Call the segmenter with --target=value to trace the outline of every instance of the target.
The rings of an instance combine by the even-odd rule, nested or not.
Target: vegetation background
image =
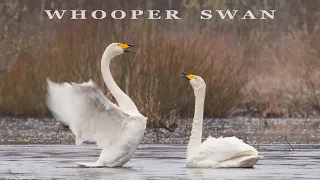
[[[179,77],[182,70],[202,76],[207,84],[205,111],[205,117],[255,116],[262,117],[317,117],[320,110],[319,76],[320,72],[320,0],[219,0],[214,1],[208,0],[81,0],[74,1],[56,0],[0,0],[0,113],[5,115],[42,117],[50,115],[44,103],[47,76],[58,82],[68,81],[82,82],[91,78],[103,88],[109,98],[114,100],[105,86],[100,73],[100,59],[106,46],[113,42],[137,43],[136,54],[126,54],[116,58],[112,63],[112,73],[117,83],[133,100],[143,114],[149,117],[148,126],[153,127],[161,127],[173,128],[177,126],[176,118],[193,117],[194,97],[190,84]],[[178,9],[181,20],[147,20],[143,18],[136,20],[125,19],[117,21],[109,17],[110,12],[119,8],[129,13],[131,9],[157,9],[161,10]],[[71,20],[65,16],[62,20],[49,20],[43,9],[59,10],[84,9],[92,11],[100,8],[109,12],[105,20],[95,20],[89,17],[85,20]],[[234,20],[222,20],[214,12],[211,20],[200,20],[200,12],[204,9],[240,10]],[[240,20],[247,10],[251,10],[259,19],[260,9],[267,10],[276,9],[276,16],[274,20]]]

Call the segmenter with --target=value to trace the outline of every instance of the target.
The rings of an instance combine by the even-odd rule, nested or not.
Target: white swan
[[[87,82],[79,84],[75,83],[54,83],[48,79],[48,92],[46,102],[47,106],[50,110],[56,119],[61,121],[68,125],[76,137],[75,144],[80,145],[84,141],[95,141],[102,150],[99,159],[93,163],[77,163],[81,166],[88,167],[96,167],[103,166],[112,167],[121,166],[130,160],[140,143],[145,131],[147,118],[140,114],[134,103],[116,84],[111,74],[109,67],[110,60],[116,56],[124,53],[130,51],[129,48],[135,45],[131,45],[116,43],[112,43],[104,51],[101,62],[101,72],[105,83],[119,104],[119,107],[108,100],[103,93],[91,79]]]
[[[195,98],[195,112],[192,126],[192,130],[190,140],[187,147],[187,161],[186,163],[187,167],[212,168],[217,168],[222,167],[226,168],[237,167],[253,167],[256,163],[263,156],[258,155],[258,151],[253,147],[245,143],[241,140],[235,137],[229,137],[221,138],[208,137],[202,144],[201,141],[202,135],[203,113],[206,85],[204,81],[201,77],[183,72],[182,75],[185,78],[189,80],[194,90]]]

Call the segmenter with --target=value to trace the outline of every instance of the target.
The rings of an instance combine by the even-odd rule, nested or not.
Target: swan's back
[[[223,160],[232,158],[238,155],[242,152],[246,152],[251,154],[258,155],[258,151],[256,149],[249,145],[243,142],[243,140],[239,139],[236,137],[227,137],[223,138],[223,137],[216,138],[212,137],[208,137],[207,140],[202,143],[200,147],[200,151],[202,152],[206,152],[211,154],[211,158],[213,158],[217,161],[223,161]]]

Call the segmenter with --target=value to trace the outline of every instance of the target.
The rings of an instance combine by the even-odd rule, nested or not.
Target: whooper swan
[[[56,119],[68,125],[76,137],[75,143],[80,146],[83,141],[94,141],[102,150],[99,159],[93,163],[78,163],[78,165],[85,167],[99,167],[103,166],[110,167],[122,166],[129,161],[135,152],[144,134],[147,118],[140,114],[134,103],[116,84],[111,74],[109,66],[111,59],[126,52],[130,52],[129,48],[135,45],[131,45],[118,43],[112,43],[104,51],[101,62],[101,72],[106,85],[119,104],[118,106],[109,101],[98,86],[90,79],[89,81],[79,84],[72,82],[71,84],[67,83],[57,83],[53,82],[48,79],[48,92],[46,100],[46,104]]]
[[[216,138],[212,137],[208,137],[205,141],[201,143],[202,133],[203,118],[203,114],[205,95],[206,85],[204,81],[201,77],[183,72],[182,76],[188,80],[189,80],[194,90],[195,98],[195,110],[191,133],[190,140],[187,147],[187,154],[186,163],[187,167],[204,168],[221,168],[244,167],[253,167],[262,156],[258,155],[258,151],[253,147],[245,143],[241,140],[235,137]]]

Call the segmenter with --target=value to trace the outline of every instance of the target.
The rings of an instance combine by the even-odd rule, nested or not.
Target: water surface
[[[92,162],[97,160],[100,152],[96,145],[86,145],[79,147],[72,145],[2,145],[0,148],[0,179],[54,179],[110,179],[114,180],[157,179],[188,179],[192,180],[227,179],[241,179],[245,180],[254,179],[266,179],[270,180],[277,179],[281,180],[288,179],[319,179],[320,175],[320,150],[312,149],[289,151],[262,151],[261,153],[264,157],[254,168],[240,169],[189,169],[185,167],[185,146],[165,145],[141,145],[133,158],[122,168],[80,168],[74,163],[79,162]]]

